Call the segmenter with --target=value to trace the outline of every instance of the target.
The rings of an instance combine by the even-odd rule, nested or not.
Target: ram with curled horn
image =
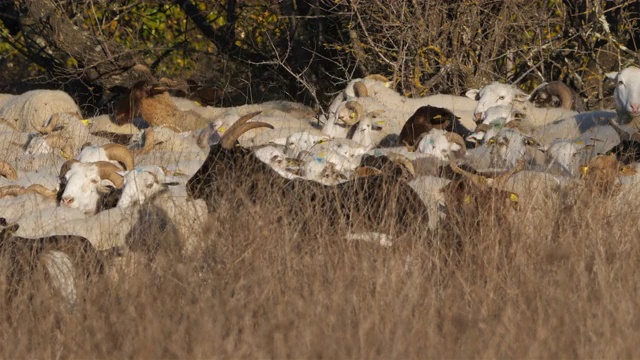
[[[60,188],[58,194],[58,199],[61,206],[79,209],[88,214],[94,214],[99,211],[115,207],[121,194],[124,183],[123,182],[123,177],[117,173],[121,171],[120,167],[110,162],[104,161],[100,161],[88,163],[83,163],[71,158],[62,165],[60,172]]]
[[[419,196],[407,183],[394,174],[380,174],[357,178],[335,185],[324,185],[318,182],[304,179],[286,179],[257,157],[251,150],[238,145],[237,138],[244,132],[254,128],[271,126],[266,123],[257,122],[247,123],[248,120],[259,113],[253,113],[240,118],[222,137],[220,141],[210,147],[208,156],[200,168],[187,182],[187,193],[192,198],[205,200],[211,212],[218,211],[222,198],[245,199],[254,204],[277,206],[287,212],[292,220],[309,227],[311,222],[328,221],[328,225],[334,228],[339,224],[347,225],[350,230],[357,229],[369,231],[375,230],[385,232],[392,236],[406,233],[426,225],[428,209]],[[311,215],[298,216],[303,210],[315,213]]]

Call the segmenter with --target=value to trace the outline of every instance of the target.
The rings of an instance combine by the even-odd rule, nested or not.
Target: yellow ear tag
[[[349,119],[354,119],[356,116],[356,114],[352,112],[353,113],[350,113],[349,117],[351,118]]]
[[[199,106],[202,106],[200,102],[196,101],[194,101],[195,104]]]
[[[217,129],[218,133],[223,133],[228,129],[224,126],[225,125],[221,126]]]
[[[325,158],[325,154],[326,153],[322,152],[318,154],[318,157],[323,158]]]
[[[88,119],[84,119],[80,121],[86,126],[88,126],[90,124],[90,120]]]
[[[314,144],[321,144],[326,142],[326,139],[319,139],[321,140],[317,140]]]
[[[64,152],[65,151],[60,150],[61,156],[66,159],[68,159],[66,160],[70,159],[70,156]]]
[[[466,195],[464,199],[464,203],[466,204],[470,204],[471,202],[471,197],[470,195]]]
[[[442,116],[440,115],[436,115],[432,118],[437,120],[441,119]]]
[[[586,176],[588,171],[588,166],[583,166],[581,167],[582,175],[585,176]]]
[[[511,193],[509,199],[513,202],[518,202],[519,200],[518,196],[514,193]]]
[[[578,145],[582,145],[585,143],[581,140],[579,140],[574,143]]]

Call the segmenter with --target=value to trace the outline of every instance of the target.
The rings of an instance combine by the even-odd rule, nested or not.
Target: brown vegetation
[[[321,224],[301,234],[297,221],[285,224],[275,221],[282,210],[277,203],[262,202],[239,214],[224,206],[211,217],[202,237],[202,247],[190,255],[182,255],[173,248],[140,265],[134,273],[121,273],[121,283],[115,284],[102,275],[79,280],[81,300],[70,313],[59,309],[59,301],[39,285],[37,274],[27,291],[19,293],[12,306],[0,309],[17,321],[0,320],[1,356],[5,358],[46,357],[87,358],[286,358],[519,358],[588,358],[635,357],[637,353],[639,291],[637,285],[640,250],[636,221],[639,209],[629,201],[624,208],[610,208],[607,200],[595,196],[585,207],[551,206],[532,223],[511,226],[498,222],[462,223],[455,233],[442,229],[432,234],[423,233],[387,249],[371,243],[345,241]],[[224,195],[221,203],[236,200]],[[2,266],[5,272],[9,263],[4,259]]]

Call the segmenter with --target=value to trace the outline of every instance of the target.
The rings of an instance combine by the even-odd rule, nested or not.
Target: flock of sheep
[[[390,246],[416,225],[427,234],[458,216],[474,216],[482,204],[496,202],[508,208],[517,203],[534,204],[530,192],[534,183],[550,193],[562,187],[580,184],[611,192],[635,184],[637,169],[634,157],[620,155],[640,139],[640,68],[630,67],[609,76],[616,81],[614,110],[584,111],[584,102],[562,82],[544,83],[529,95],[514,86],[495,82],[461,96],[440,94],[418,98],[406,98],[391,88],[388,80],[378,74],[351,81],[321,116],[300,103],[277,101],[227,108],[206,107],[189,100],[170,96],[166,88],[153,81],[138,81],[112,114],[84,119],[74,99],[60,90],[33,90],[20,95],[0,94],[0,146],[4,156],[0,164],[0,233],[4,251],[36,254],[31,266],[8,273],[9,284],[20,287],[20,278],[36,264],[44,265],[53,286],[71,306],[77,297],[73,279],[85,256],[96,258],[102,268],[117,267],[121,259],[131,255],[132,237],[160,230],[177,235],[184,251],[193,251],[208,214],[218,211],[222,193],[255,203],[267,201],[281,205],[291,219],[301,219],[303,229],[318,217],[332,224],[346,224],[347,233],[334,234],[349,239],[360,239]],[[313,216],[301,215],[311,201]]]

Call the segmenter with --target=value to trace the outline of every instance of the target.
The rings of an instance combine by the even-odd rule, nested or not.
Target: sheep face
[[[525,135],[514,129],[505,128],[501,130],[492,138],[487,141],[492,157],[493,166],[504,168],[511,168],[515,167],[519,160],[525,159],[528,147],[540,146],[535,140],[530,137]]]
[[[585,151],[594,147],[592,145],[588,145],[581,141],[577,142],[576,141],[556,140],[545,149],[545,157],[549,163],[557,163],[570,173],[573,174],[583,160],[581,155],[585,154]]]
[[[301,132],[293,134],[287,137],[285,145],[286,149],[285,150],[287,156],[293,157],[297,157],[301,151],[307,151],[312,148],[316,144],[329,138],[325,136],[314,135],[307,132]]]
[[[121,196],[117,204],[118,207],[127,207],[133,204],[142,204],[148,199],[155,195],[166,191],[169,185],[174,185],[177,183],[170,183],[166,182],[166,177],[164,172],[159,166],[142,166],[130,171],[117,173],[123,177],[123,181],[124,185]]]
[[[448,161],[450,155],[457,154],[464,151],[462,146],[460,144],[451,142],[446,136],[447,132],[439,129],[434,129],[422,137],[417,147],[417,152],[430,155],[444,161]]]
[[[115,165],[106,162],[90,163],[84,163],[76,162],[71,164],[69,168],[61,177],[61,189],[64,189],[60,197],[60,204],[65,207],[77,209],[81,210],[88,214],[95,214],[98,210],[99,202],[101,198],[116,188],[122,188],[122,178],[114,172],[118,169]],[[109,172],[109,176],[104,175]]]
[[[473,114],[475,122],[481,122],[484,120],[486,111],[491,107],[502,105],[509,105],[515,102],[522,102],[527,101],[528,97],[524,92],[510,85],[494,82],[485,86],[479,90],[469,90],[466,94],[466,96],[478,101],[478,102]]]
[[[617,84],[614,93],[614,98],[616,103],[616,107],[619,117],[622,115],[627,118],[640,116],[640,69],[636,67],[629,67],[616,74],[612,73],[606,75],[612,78],[615,74],[615,79]]]

